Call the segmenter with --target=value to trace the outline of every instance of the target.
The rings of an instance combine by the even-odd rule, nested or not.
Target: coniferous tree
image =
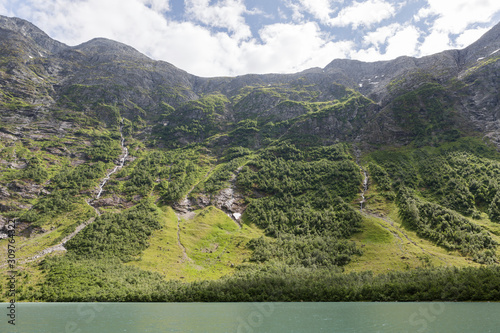
[[[490,205],[488,213],[489,215],[490,220],[494,222],[500,222],[500,191],[497,191],[497,192],[492,201]]]

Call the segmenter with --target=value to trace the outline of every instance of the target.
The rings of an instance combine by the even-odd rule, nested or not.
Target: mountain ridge
[[[181,126],[183,121],[190,121],[196,118],[205,123],[205,116],[187,114],[186,104],[211,94],[223,94],[228,100],[224,104],[224,111],[215,117],[228,124],[246,117],[240,108],[244,105],[235,102],[246,89],[264,92],[266,86],[275,91],[263,100],[261,106],[254,105],[252,119],[273,119],[281,121],[304,115],[318,107],[320,102],[333,100],[337,89],[334,85],[341,85],[367,98],[377,105],[362,121],[353,127],[354,117],[348,118],[347,126],[355,129],[349,140],[359,140],[369,144],[408,143],[416,137],[395,115],[393,100],[408,91],[413,90],[426,83],[437,84],[435,88],[456,90],[456,84],[463,85],[461,92],[453,97],[453,102],[456,106],[456,119],[453,123],[461,132],[487,131],[485,135],[497,140],[499,128],[491,114],[500,112],[494,102],[495,98],[491,93],[479,98],[474,86],[493,85],[497,82],[481,82],[483,78],[470,83],[464,82],[479,70],[497,66],[495,58],[500,47],[500,23],[495,26],[474,43],[462,50],[449,50],[420,58],[402,57],[386,61],[366,62],[344,59],[335,59],[322,69],[314,68],[293,74],[250,74],[233,77],[204,78],[190,74],[166,62],[153,60],[128,45],[103,38],[97,38],[73,47],[54,41],[42,31],[27,21],[2,17],[0,21],[0,27],[12,29],[20,37],[10,37],[3,42],[7,46],[10,39],[21,45],[12,50],[22,62],[11,62],[10,66],[15,66],[20,74],[3,76],[10,85],[1,85],[5,89],[14,86],[19,87],[28,98],[14,96],[14,104],[25,105],[39,105],[35,108],[40,111],[62,107],[70,107],[78,99],[79,108],[89,112],[100,105],[116,105],[123,115],[130,120],[145,121],[148,128],[144,133],[150,133],[157,139],[166,135],[156,124],[160,121]],[[325,122],[319,127],[310,118],[306,127],[325,128],[321,140],[333,142],[325,137],[326,133],[337,127],[334,119],[324,118]],[[234,125],[214,124],[208,132],[202,130],[201,141],[214,134],[215,128],[235,129]],[[289,116],[280,115],[281,104],[289,100],[295,103],[295,111],[290,110]],[[30,85],[37,88],[26,89],[18,82],[31,81]],[[181,142],[188,142],[178,130],[174,135]],[[493,105],[493,109],[484,114],[482,104]],[[162,109],[172,107],[176,111],[169,116]],[[307,107],[301,107],[296,103],[306,103]],[[333,140],[348,138],[342,135]],[[27,53],[21,49],[33,50]],[[461,120],[470,119],[470,123]]]
[[[345,70],[356,73],[355,82],[363,78],[359,75],[374,75],[379,74],[380,67],[406,67],[410,64],[414,67],[427,67],[429,62],[435,62],[437,58],[444,58],[445,62],[445,66],[450,66],[455,60],[457,67],[461,67],[480,58],[485,58],[492,55],[500,49],[500,23],[498,23],[475,42],[463,49],[459,50],[446,50],[439,53],[418,58],[406,56],[402,56],[391,60],[368,62],[346,59],[334,59],[323,68],[314,68],[306,69],[298,73],[286,74],[246,74],[233,77],[196,77],[201,80],[210,79],[219,79],[264,76],[291,76],[310,73],[319,74],[320,70],[323,72],[334,72],[337,70]],[[38,45],[45,48],[50,52],[55,53],[69,49],[78,50],[94,45],[95,48],[99,44],[98,50],[91,51],[94,53],[106,52],[111,49],[121,52],[116,57],[127,55],[128,54],[131,58],[135,57],[154,61],[132,47],[106,38],[98,37],[75,46],[69,46],[54,40],[37,27],[31,23],[22,19],[0,16],[0,26],[19,33],[30,38]],[[395,72],[391,69],[386,69],[384,75]],[[366,69],[372,66],[372,70],[366,73]],[[175,66],[166,62],[171,66]],[[354,66],[356,70],[352,69]]]

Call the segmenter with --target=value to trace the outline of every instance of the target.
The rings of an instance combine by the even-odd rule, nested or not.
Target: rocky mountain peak
[[[439,81],[446,80],[464,70],[487,58],[500,55],[500,23],[482,36],[479,40],[462,50],[448,50],[435,54],[418,58],[405,56],[386,61],[364,62],[356,60],[342,59],[336,59],[331,62],[322,70],[326,73],[343,79],[339,82],[357,90],[379,102],[387,98],[386,88],[393,80],[404,78],[407,74],[417,72],[426,73]]]
[[[152,60],[132,47],[122,43],[108,39],[104,38],[95,38],[91,40],[74,47],[73,49],[84,53],[90,55],[98,55],[102,57],[108,57],[124,59],[132,59],[138,61],[150,61]]]
[[[12,31],[18,33],[28,39],[31,40],[44,51],[48,53],[54,54],[69,48],[68,46],[51,38],[44,32],[40,29],[31,23],[25,20],[18,18],[11,18],[0,15],[0,28]]]
[[[476,62],[487,58],[496,55],[496,56],[500,55],[500,23],[499,23],[484,34],[482,37],[462,51],[462,55],[465,64],[472,62]]]

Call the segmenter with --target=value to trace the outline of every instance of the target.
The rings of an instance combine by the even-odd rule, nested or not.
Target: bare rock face
[[[185,214],[190,212],[194,210],[194,206],[195,207],[199,206],[204,207],[209,205],[198,205],[188,198],[186,198],[188,197],[184,198],[178,202],[174,203],[172,206],[176,211],[182,214]]]
[[[8,222],[7,218],[4,217],[0,215],[0,239],[4,239],[7,238],[8,231],[6,226]]]
[[[48,194],[48,192],[40,185],[34,183],[30,181],[24,181],[16,180],[6,184],[6,186],[0,186],[0,212],[7,212],[28,209],[33,206],[29,203],[31,199],[34,199],[41,195]]]
[[[5,227],[8,221],[7,218],[4,217],[0,215],[0,230],[3,230]]]
[[[235,217],[235,214],[240,214],[236,216],[241,216],[247,206],[244,203],[244,196],[236,191],[233,187],[232,187],[221,190],[214,198],[213,202],[216,207],[228,213],[233,214],[233,217]]]
[[[8,18],[0,15],[0,27],[13,31],[17,31],[21,33],[24,37],[29,39],[33,41],[42,50],[53,53],[59,52],[68,48],[70,48],[64,44],[59,42],[52,39],[46,34],[41,30],[34,25],[29,22],[22,19],[16,18]]]
[[[230,180],[231,182],[230,187],[222,189],[216,195],[197,194],[195,198],[187,199],[187,198],[181,201],[174,206],[175,209],[181,212],[185,212],[191,210],[195,207],[200,208],[206,207],[212,205],[223,211],[234,220],[238,221],[246,208],[245,197],[235,189],[234,185],[235,177]]]
[[[198,194],[195,198],[185,199],[174,205],[174,209],[182,213],[185,213],[194,209],[195,208],[201,208],[209,206],[214,206],[223,211],[234,220],[238,221],[246,208],[245,199],[242,194],[235,191],[233,187],[222,189],[222,190],[215,195],[210,196],[210,197],[205,194]]]
[[[15,194],[17,196],[27,199],[32,199],[36,197],[41,194],[45,194],[42,186],[30,181],[21,181],[17,180],[7,184],[7,187],[11,194]]]
[[[10,197],[10,194],[7,188],[6,187],[0,186],[0,199],[5,199]]]
[[[92,204],[95,207],[110,207],[123,208],[127,208],[133,205],[132,203],[116,195],[111,195],[113,196],[101,198],[97,200],[94,200]]]
[[[49,152],[54,155],[59,156],[70,156],[71,154],[66,147],[57,148],[53,147],[48,147],[50,148],[46,148],[48,152]]]
[[[0,202],[0,212],[6,212],[19,210],[28,209],[32,207],[32,205],[19,202],[14,200],[9,200],[11,201],[4,202]]]

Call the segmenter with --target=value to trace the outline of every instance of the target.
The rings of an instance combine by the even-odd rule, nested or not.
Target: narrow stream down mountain
[[[112,174],[113,174],[124,166],[125,161],[128,156],[128,148],[124,145],[123,126],[123,122],[122,120],[122,124],[120,127],[120,133],[121,139],[120,143],[122,148],[123,156],[120,160],[119,165],[116,165],[113,169],[113,170],[108,173],[99,186],[99,190],[95,200],[99,199],[103,191],[103,188],[109,180]]]
[[[366,201],[365,195],[368,189],[368,174],[366,170],[362,167],[359,160],[360,159],[361,151],[356,146],[354,149],[355,162],[358,166],[363,174],[364,177],[363,182],[363,187],[361,191],[360,211],[363,211],[363,206]]]
[[[363,188],[361,194],[361,198],[362,198],[360,202],[360,211],[364,210],[363,209],[363,205],[366,201],[365,194],[368,189],[368,174],[361,166],[361,169],[364,175],[363,186]]]
[[[119,169],[123,168],[124,165],[129,153],[128,149],[125,145],[125,139],[123,135],[123,119],[120,128],[120,142],[122,149],[122,156],[119,161],[119,164],[114,167],[111,171],[107,173],[105,177],[99,185],[99,189],[97,194],[95,198],[93,199],[86,200],[87,204],[93,208],[99,217],[100,213],[98,208],[94,206],[95,200],[99,199],[103,192],[103,188],[109,180],[112,174],[116,173]],[[47,254],[58,251],[67,251],[64,247],[65,244],[88,225],[95,221],[95,217],[93,217],[88,220],[84,222],[77,226],[75,230],[71,234],[67,236],[59,243],[51,247],[45,249],[41,251],[34,256],[25,261],[32,261],[44,256]]]

